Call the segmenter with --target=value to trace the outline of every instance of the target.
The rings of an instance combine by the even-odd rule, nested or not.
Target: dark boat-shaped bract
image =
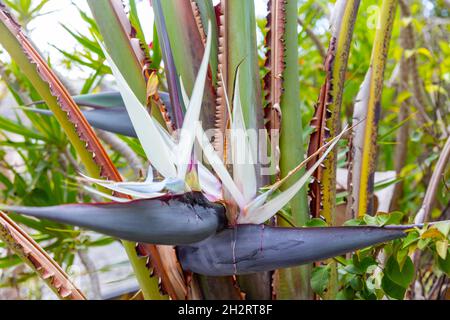
[[[127,112],[124,102],[119,92],[106,92],[104,93],[91,94],[75,96],[73,98],[76,103],[83,106],[91,107],[92,109],[81,110],[89,123],[92,127],[110,132],[119,134],[130,137],[137,137],[137,135]],[[170,100],[168,94],[164,92],[160,92],[159,95],[167,108],[170,109]],[[40,114],[49,115],[47,116],[53,115],[51,111],[46,109],[27,109]],[[38,104],[42,102],[37,102],[34,104]]]
[[[85,110],[81,110],[83,114],[89,123],[92,127],[114,133],[119,134],[130,137],[138,137],[133,127],[127,111],[124,107],[109,107],[107,108],[97,108]],[[53,115],[51,111],[46,109],[29,109],[33,112],[49,116]]]
[[[215,234],[219,230],[224,227],[225,219],[225,208],[221,205],[208,202],[201,193],[194,192],[175,196],[165,196],[153,199],[136,200],[123,203],[72,204],[48,207],[0,206],[0,209],[77,226],[122,239],[138,242],[157,244],[172,245],[195,243]]]
[[[177,248],[178,256],[184,270],[189,270],[196,273],[211,276],[239,275],[290,267],[322,260],[380,243],[406,236],[405,232],[400,229],[376,227],[335,227],[313,228],[288,228],[272,227],[264,225],[239,225],[233,228],[228,228],[201,242]]]
[[[200,192],[191,192],[181,195],[166,195],[158,198],[138,200],[121,203],[117,202],[85,204],[72,204],[48,207],[0,206],[1,209],[81,227],[126,240],[143,243],[167,245],[175,245],[183,269],[209,276],[222,276],[246,274],[290,267],[322,260],[405,236],[404,230],[412,226],[396,226],[378,227],[368,226],[348,227],[292,228],[271,227],[266,225],[239,225],[231,227],[226,225],[225,206],[210,202]]]

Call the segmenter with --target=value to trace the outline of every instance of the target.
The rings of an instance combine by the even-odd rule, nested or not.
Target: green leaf
[[[377,218],[366,214],[366,215],[363,216],[363,220],[365,221],[367,225],[375,226],[379,225],[378,224]]]
[[[190,3],[195,2],[198,8],[200,14],[201,22],[204,28],[208,25],[208,21],[216,21],[216,16],[213,3],[211,0],[194,0]],[[211,55],[210,59],[211,71],[213,83],[215,85],[218,79],[217,75],[218,67],[218,48],[216,44],[211,49]],[[218,31],[215,24],[213,24],[213,28],[211,30],[211,34],[214,44],[218,43]]]
[[[412,281],[414,277],[414,265],[411,259],[407,257],[403,265],[402,269],[393,255],[388,260],[385,267],[384,271],[385,277],[387,276],[391,281],[400,286],[406,289]]]
[[[366,224],[364,223],[366,222],[360,219],[351,219],[347,221],[344,224],[344,226],[358,226]]]
[[[450,254],[448,251],[447,253],[446,259],[442,259],[441,257],[437,256],[437,263],[440,270],[441,270],[448,275],[450,275]]]
[[[159,70],[160,65],[162,60],[162,56],[161,47],[159,42],[157,30],[156,25],[156,23],[154,23],[153,30],[153,37],[151,55],[151,64],[150,66],[152,69]]]
[[[355,296],[355,294],[354,290],[350,287],[346,287],[346,288],[338,292],[336,296],[336,300],[353,300]]]
[[[304,159],[304,137],[298,133],[304,132],[302,122],[302,113],[301,108],[292,106],[298,105],[298,99],[301,88],[299,76],[298,30],[297,19],[298,5],[298,1],[286,1],[286,20],[285,31],[282,37],[285,44],[284,59],[285,67],[282,75],[283,81],[283,90],[280,107],[282,116],[282,122],[279,140],[280,155],[280,176],[285,178],[298,163]],[[307,197],[307,188],[303,187],[290,202],[292,216],[297,225],[304,225],[309,218],[309,209]],[[291,186],[304,174],[303,169],[287,180],[287,184],[280,189],[285,191]],[[276,36],[278,30],[272,30],[272,37]],[[272,61],[273,65],[278,62]]]
[[[99,171],[103,169],[109,169],[106,165],[110,166],[106,154],[102,154],[103,149],[96,137],[94,133],[80,113],[78,108],[71,98],[67,90],[47,65],[43,58],[39,56],[20,28],[9,19],[7,13],[1,11],[0,36],[0,41],[3,46],[10,54],[36,90],[52,111],[71,142],[77,151],[88,171],[93,175],[98,175]],[[92,150],[96,150],[97,154],[93,158],[93,153],[86,148],[86,143],[90,144]],[[103,159],[105,164],[102,169],[99,164]],[[67,116],[70,110],[71,117]]]
[[[450,229],[450,222],[448,221],[440,221],[442,222],[438,222],[433,226],[436,228],[446,237],[449,235]]]
[[[353,276],[349,282],[351,287],[356,291],[361,291],[363,288],[363,282],[361,278],[362,277],[357,276]]]
[[[316,294],[322,295],[327,287],[330,275],[330,268],[327,266],[321,266],[316,268],[315,268],[312,273],[311,282],[311,287]]]
[[[396,257],[399,264],[400,268],[403,268],[405,261],[406,263],[406,259],[408,256],[409,250],[406,248],[398,251]]]
[[[383,0],[379,8],[378,23],[375,33],[375,38],[373,42],[370,66],[356,99],[353,111],[353,119],[354,123],[365,120],[362,124],[355,127],[354,134],[353,146],[352,163],[353,197],[354,203],[352,203],[354,211],[361,215],[368,214],[372,214],[373,202],[374,173],[376,168],[377,146],[377,138],[379,123],[379,115],[381,111],[381,105],[384,76],[384,72],[387,61],[389,47],[395,16],[397,1],[393,0]]]
[[[379,226],[383,226],[391,224],[400,224],[403,217],[403,213],[398,211],[393,211],[395,212],[387,213],[377,213],[376,218],[377,223]]]
[[[376,259],[375,258],[371,256],[366,256],[368,257],[364,257],[359,263],[359,269],[363,272],[367,272],[369,268],[370,267],[376,265],[377,265]]]
[[[370,266],[377,265],[376,261],[373,257],[369,256],[363,257],[360,261],[360,257],[357,255],[359,254],[354,254],[352,258],[352,264],[347,265],[345,268],[346,271],[350,273],[355,274],[362,275],[366,273]]]
[[[314,219],[310,219],[305,225],[307,227],[327,227],[328,225],[325,221],[319,218],[312,218]]]
[[[433,55],[431,54],[429,50],[423,47],[416,49],[416,52],[423,55],[429,59],[433,59]]]
[[[20,258],[16,255],[8,255],[8,256],[0,258],[0,269],[10,268],[19,264],[22,263],[22,259]]]
[[[444,235],[436,228],[433,226],[430,227],[421,234],[421,239],[426,240],[431,240],[433,239],[438,240],[445,239]]]
[[[87,246],[90,247],[96,247],[105,246],[113,243],[118,240],[115,239],[110,237],[102,237],[98,239],[97,240],[88,242]]]
[[[350,264],[348,265],[343,269],[347,272],[351,274],[362,274],[362,272],[358,267],[353,264]]]
[[[394,282],[386,275],[382,278],[382,282],[381,284],[382,288],[386,294],[387,295],[392,298],[399,300],[403,300],[404,296],[406,292],[406,288],[400,286]]]
[[[145,37],[139,17],[138,13],[136,0],[130,0],[129,3],[130,8],[129,17],[131,25],[133,26],[136,31],[136,37],[140,40],[142,44],[146,44],[147,43]],[[149,53],[148,46],[144,46],[143,50],[144,50],[147,55],[149,55]]]
[[[419,239],[418,243],[417,245],[420,250],[424,250],[431,241],[431,238],[426,238],[428,239]]]
[[[42,140],[46,140],[46,137],[40,134],[29,129],[24,126],[6,118],[2,117],[0,117],[0,129],[10,132],[15,133],[24,137],[27,138]]]
[[[95,41],[91,40],[82,34],[73,32],[70,28],[63,24],[60,25],[80,44],[85,48],[93,52],[99,56],[104,58],[103,52]]]
[[[439,257],[443,259],[444,260],[446,259],[448,251],[448,240],[445,240],[441,241],[437,241],[435,245],[436,245],[436,252],[438,253]]]
[[[420,239],[420,235],[419,232],[418,232],[414,230],[414,231],[409,232],[406,238],[404,239],[402,248],[406,248],[416,242]]]

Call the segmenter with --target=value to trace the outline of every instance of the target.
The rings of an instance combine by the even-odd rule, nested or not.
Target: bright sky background
[[[90,15],[90,10],[86,0],[52,0],[44,7],[43,12],[51,12],[35,19],[29,24],[30,33],[30,37],[43,53],[50,54],[52,59],[58,57],[56,61],[52,60],[55,64],[54,67],[59,68],[58,63],[58,58],[62,56],[52,45],[64,50],[72,52],[74,48],[81,47],[74,38],[67,33],[61,25],[64,24],[72,30],[82,33],[88,33],[87,24],[81,18],[75,5]],[[153,13],[148,1],[141,1],[138,5],[142,25],[144,30],[148,30],[147,38],[151,40],[153,28]],[[71,75],[71,78],[78,78],[81,74],[74,70],[75,73]]]
[[[86,24],[80,16],[74,4],[90,15],[90,11],[86,0],[51,0],[44,8],[42,12],[50,12],[35,19],[29,24],[30,33],[30,37],[43,53],[52,57],[53,67],[57,69],[61,68],[60,61],[61,55],[52,45],[70,52],[75,48],[79,46],[75,40],[62,28],[61,23],[64,24],[72,30],[83,33],[88,32]],[[153,13],[148,0],[143,0],[138,3],[138,9],[142,26],[146,35],[148,42],[152,40],[153,22]],[[267,0],[258,0],[254,2],[257,16],[264,16],[267,11]],[[67,75],[72,79],[78,79],[83,72],[82,70],[73,70],[73,74]],[[213,0],[215,4],[219,0]]]
[[[87,31],[86,23],[81,18],[74,4],[90,14],[90,11],[86,0],[52,0],[44,7],[43,12],[51,12],[35,19],[28,25],[31,31],[30,36],[39,49],[47,55],[49,54],[52,59],[53,67],[61,70],[61,55],[52,45],[70,52],[74,50],[78,45],[74,39],[59,25],[63,23],[71,29],[82,33]],[[149,0],[141,0],[138,4],[138,9],[140,16],[142,25],[148,42],[152,40],[153,22],[153,12],[149,4]],[[255,0],[255,8],[257,16],[264,17],[267,12],[267,0]],[[83,70],[73,70],[73,73],[68,75],[71,79],[79,78]],[[319,33],[325,32],[329,25],[315,26],[322,30],[315,30]],[[213,0],[214,5],[220,0]],[[430,0],[425,0],[426,4]]]

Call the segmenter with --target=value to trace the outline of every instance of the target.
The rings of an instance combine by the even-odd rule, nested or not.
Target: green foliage
[[[18,17],[18,21],[23,25],[25,25],[35,18],[47,14],[44,12],[42,12],[44,7],[51,0],[40,0],[36,1],[30,0],[4,0],[4,3],[14,10]]]
[[[91,196],[83,193],[76,181],[76,176],[78,168],[74,167],[72,160],[75,156],[73,149],[68,145],[68,141],[55,119],[29,112],[16,111],[15,120],[4,117],[0,117],[0,124],[2,139],[2,153],[12,150],[16,150],[17,161],[21,166],[12,165],[3,155],[0,161],[1,170],[0,179],[3,186],[1,191],[3,202],[7,199],[12,203],[35,206],[51,205],[74,202],[78,200],[89,201]],[[76,253],[91,246],[108,245],[112,240],[109,236],[94,240],[88,233],[72,227],[51,222],[12,215],[14,219],[32,230],[33,238],[39,243],[45,243],[44,248],[47,252],[51,253],[57,262],[66,267],[70,267]],[[20,97],[33,97],[39,101],[38,95],[14,63],[5,72],[5,78],[11,90],[16,89],[18,93],[15,97],[18,105],[26,104]],[[12,267],[18,264],[18,260],[13,257],[5,257],[0,265],[4,268]],[[33,125],[24,125],[25,121]],[[12,138],[11,134],[16,135]]]
[[[311,280],[311,287],[313,291],[320,295],[322,295],[327,287],[330,276],[330,270],[329,266],[322,266],[315,268],[312,273]]]
[[[422,229],[415,228],[408,231],[408,235],[404,239],[373,248],[369,248],[355,252],[351,258],[338,257],[334,258],[338,265],[339,282],[338,280],[339,291],[336,299],[379,299],[385,297],[398,300],[403,300],[417,273],[416,268],[410,255],[418,249],[424,253],[430,253],[434,258],[437,269],[433,272],[439,275],[441,273],[449,274],[449,255],[444,253],[449,251],[448,244],[450,223],[440,223],[429,225]],[[392,223],[398,224],[401,215],[397,212],[389,214],[384,214],[373,217],[367,215],[360,219],[349,220],[345,225],[371,225],[375,226],[388,225]],[[311,285],[315,293],[322,297],[325,296],[326,284],[329,278],[330,264],[316,266],[311,279]],[[384,263],[380,262],[384,259]]]

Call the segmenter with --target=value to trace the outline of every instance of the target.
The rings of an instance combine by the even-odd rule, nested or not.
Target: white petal
[[[195,136],[195,129],[199,124],[199,119],[202,103],[207,72],[209,63],[211,44],[211,23],[209,20],[208,25],[208,36],[203,58],[194,86],[193,91],[184,119],[178,147],[179,152],[177,156],[179,160],[178,165],[178,173],[177,177],[180,179],[184,179],[187,171],[188,164],[190,163]]]
[[[118,185],[105,184],[97,183],[100,185],[104,187],[113,191],[121,193],[137,198],[153,198],[161,196],[165,194],[166,193],[156,192],[144,192],[134,191],[126,187],[116,186]]]
[[[84,189],[89,192],[110,200],[117,202],[121,202],[123,203],[128,202],[131,200],[129,199],[121,198],[110,195],[111,194],[104,193],[96,189],[92,188],[88,186],[83,186]]]
[[[257,186],[255,168],[253,160],[251,144],[250,143],[245,124],[240,97],[239,84],[239,72],[238,70],[236,77],[234,98],[233,101],[233,114],[231,126],[231,142],[233,166],[233,175],[234,181],[243,194],[244,198],[247,203],[251,201],[256,196]]]
[[[198,142],[202,149],[206,158],[213,168],[214,170],[221,180],[223,185],[230,193],[233,198],[241,209],[244,209],[245,205],[245,201],[243,196],[231,177],[222,161],[219,157],[210,143],[206,134],[201,127],[197,127],[196,133],[196,137]]]
[[[260,206],[254,204],[246,208],[245,213],[240,215],[238,219],[238,223],[250,223],[259,224],[263,223],[269,219],[285,206],[298,192],[305,184],[309,182],[311,176],[331,151],[346,131],[344,129],[334,140],[334,141],[315,164],[296,182],[290,187],[275,197],[275,198]],[[268,194],[273,193],[272,189],[266,192]],[[261,199],[265,198],[261,195]],[[257,204],[261,204],[259,200]]]
[[[223,198],[222,193],[222,184],[203,164],[199,162],[198,165],[198,171],[199,183],[202,190],[210,201],[215,201],[219,200]]]
[[[135,95],[124,78],[105,48],[99,42],[104,52],[106,58],[116,79],[121,95],[125,103],[126,108],[138,137],[145,152],[149,160],[156,169],[165,177],[176,177],[176,170],[175,165],[168,149],[161,136],[154,121],[139,100]]]
[[[148,183],[153,182],[154,178],[153,171],[153,167],[151,166],[149,166],[146,179],[145,182],[146,183]]]
[[[159,192],[163,190],[167,187],[167,179],[160,182],[117,182],[105,180],[96,179],[92,178],[80,173],[80,175],[88,181],[99,185],[110,190],[129,195],[135,197],[144,198],[148,198],[162,195],[164,194]]]
[[[186,107],[189,106],[190,102],[190,100],[185,88],[184,84],[181,77],[179,78],[180,82],[180,87],[182,95],[182,97],[184,104]]]

